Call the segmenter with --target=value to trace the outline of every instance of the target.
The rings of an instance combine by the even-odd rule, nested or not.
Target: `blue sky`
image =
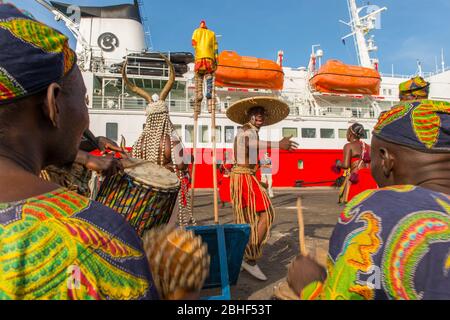
[[[177,0],[159,1],[145,0],[145,7],[151,30],[154,49],[160,51],[192,51],[190,44],[192,32],[202,19],[206,20],[209,28],[222,36],[219,40],[220,50],[234,50],[241,54],[276,60],[278,49],[285,51],[285,66],[296,67],[307,65],[312,44],[320,44],[325,52],[325,59],[339,59],[347,63],[356,64],[357,60],[352,40],[344,46],[340,38],[350,32],[348,28],[337,21],[349,19],[346,0],[229,0],[222,1],[202,0]],[[450,66],[450,25],[448,21],[450,14],[450,0],[372,0],[369,4],[389,7],[381,19],[381,29],[374,32],[379,49],[377,56],[380,60],[380,68],[382,72],[390,73],[393,65],[396,74],[414,74],[417,69],[416,60],[421,61],[425,71],[434,71],[436,56],[440,67],[440,52],[443,47],[447,57],[446,61]],[[37,18],[53,25],[57,25],[50,14],[32,0],[8,0],[33,13]],[[59,0],[63,2],[96,6],[133,2],[129,0]],[[367,4],[367,1],[357,1],[361,4]],[[63,26],[59,25],[60,29],[67,32]]]

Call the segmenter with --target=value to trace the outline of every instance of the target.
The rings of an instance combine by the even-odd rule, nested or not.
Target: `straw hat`
[[[243,125],[249,121],[248,114],[249,110],[255,107],[260,107],[264,108],[266,113],[266,117],[264,122],[264,126],[267,126],[275,124],[285,119],[289,114],[289,108],[287,104],[283,101],[275,97],[253,97],[240,100],[229,107],[226,114],[229,119],[239,124]]]

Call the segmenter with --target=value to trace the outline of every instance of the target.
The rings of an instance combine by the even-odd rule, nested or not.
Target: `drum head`
[[[125,169],[125,173],[132,177],[136,182],[162,189],[170,189],[179,188],[180,183],[178,178],[176,174],[161,166],[145,161],[144,161],[129,169]]]

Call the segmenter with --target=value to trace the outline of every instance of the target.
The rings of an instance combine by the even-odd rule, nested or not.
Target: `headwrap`
[[[450,103],[441,101],[425,100],[420,101],[404,102],[394,107],[381,115],[373,133],[377,137],[383,140],[408,147],[425,152],[450,152]]]
[[[59,32],[35,20],[10,4],[0,4],[0,105],[28,96],[35,94],[47,88],[51,83],[60,81],[63,77],[71,71],[76,61],[76,55],[69,47],[68,38]]]
[[[417,76],[407,81],[402,83],[399,85],[400,99],[402,100],[406,99],[411,96],[415,96],[419,99],[427,99],[429,94],[429,88],[430,84],[421,77]]]

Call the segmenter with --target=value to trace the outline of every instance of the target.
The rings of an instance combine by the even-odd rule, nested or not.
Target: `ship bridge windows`
[[[318,131],[314,128],[303,128],[301,129],[302,137],[303,138],[311,139],[316,138],[316,131]]]
[[[225,126],[225,143],[233,143],[235,138],[235,128],[232,126]]]
[[[106,123],[106,137],[111,140],[117,142],[118,140],[118,123]]]
[[[339,129],[338,131],[338,135],[339,139],[347,139],[347,133],[348,129]],[[370,139],[370,130],[365,130],[365,133],[362,139]]]
[[[205,125],[201,125],[200,127],[200,131],[199,142],[204,143],[208,143],[209,141],[209,126]]]
[[[335,131],[334,129],[322,128],[320,130],[320,137],[323,139],[334,139],[335,137]]]
[[[178,135],[178,138],[179,136],[181,140],[182,138],[182,125],[174,124],[173,126],[177,135]]]
[[[193,143],[194,130],[194,126],[192,125],[186,125],[185,128],[185,142],[188,143]]]
[[[298,138],[298,129],[296,128],[282,128],[282,136],[285,138],[293,137],[294,138]]]

